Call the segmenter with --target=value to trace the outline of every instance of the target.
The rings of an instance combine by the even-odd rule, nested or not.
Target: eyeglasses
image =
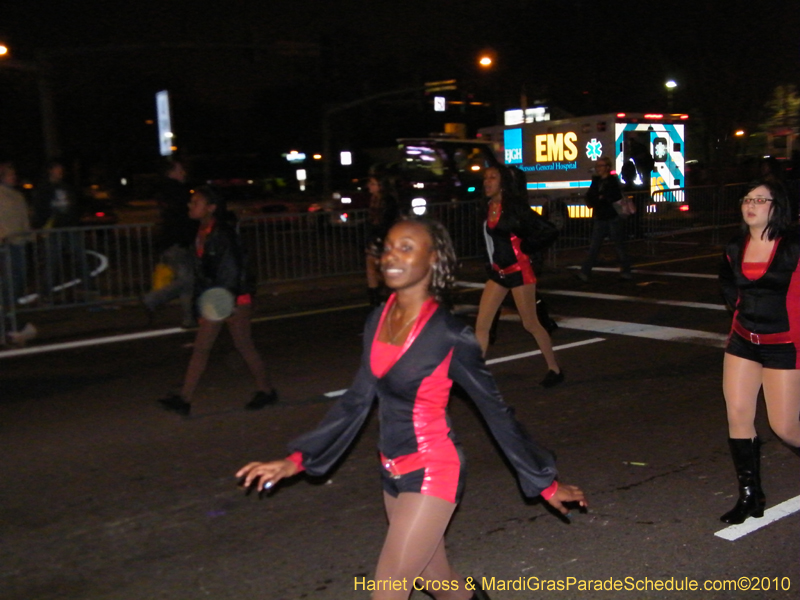
[[[767,202],[771,202],[773,198],[755,197],[744,197],[740,199],[740,204],[744,205],[747,204],[763,204]]]

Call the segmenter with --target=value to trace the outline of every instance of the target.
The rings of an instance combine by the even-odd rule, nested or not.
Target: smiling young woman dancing
[[[754,425],[759,391],[763,389],[770,426],[777,435],[797,453],[800,446],[800,241],[797,228],[791,226],[790,204],[782,185],[764,180],[752,184],[741,201],[743,221],[741,233],[728,244],[721,267],[720,280],[724,296],[735,313],[724,360],[723,385],[729,429],[729,445],[739,483],[739,498],[734,508],[720,518],[725,523],[742,523],[748,516],[762,517],[766,502],[760,479],[760,442]]]
[[[530,497],[542,496],[553,507],[566,514],[565,501],[587,505],[583,492],[575,486],[557,483],[554,456],[534,442],[513,416],[513,410],[503,401],[482,358],[482,351],[470,329],[439,304],[453,280],[455,258],[449,236],[441,225],[429,220],[407,219],[393,226],[386,237],[380,263],[386,284],[394,292],[385,305],[375,310],[367,320],[361,365],[351,388],[330,410],[317,429],[294,440],[289,446],[291,453],[285,460],[249,463],[236,473],[245,487],[265,488],[304,470],[317,476],[330,470],[359,433],[377,394],[379,407],[383,494],[389,528],[375,573],[375,582],[408,581],[407,589],[376,589],[373,600],[407,599],[412,591],[410,581],[437,582],[427,587],[437,600],[464,600],[483,597],[449,566],[443,536],[462,494],[464,479],[464,458],[452,432],[446,410],[453,381],[459,384],[472,398],[518,476],[523,492]]]

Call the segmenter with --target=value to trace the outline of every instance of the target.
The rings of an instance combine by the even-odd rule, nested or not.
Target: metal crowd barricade
[[[26,284],[24,290],[14,290],[17,313],[136,299],[149,290],[155,259],[152,243],[152,224],[43,229],[25,234]]]
[[[39,230],[18,238],[10,236],[5,245],[0,246],[0,292],[15,298],[16,302],[5,301],[0,311],[0,340],[4,340],[9,326],[15,327],[23,313],[96,304],[137,300],[150,290],[153,269],[158,259],[153,247],[154,224],[139,224]],[[363,273],[365,268],[366,225],[367,209],[348,211],[348,220],[344,224],[329,212],[270,214],[242,218],[239,226],[258,284]],[[710,243],[720,243],[720,230],[737,225],[742,220],[738,200],[746,190],[745,184],[680,189],[651,195],[647,192],[631,194],[639,210],[624,222],[628,239],[645,239],[655,253],[657,240],[667,236],[696,232],[708,232]],[[486,207],[485,200],[431,204],[426,207],[427,215],[442,222],[450,232],[459,260],[469,260],[484,256],[483,225]],[[591,238],[592,221],[585,206],[577,199],[574,206],[560,205],[561,234],[555,245],[548,250],[545,259],[552,266],[568,251],[588,246]],[[27,282],[22,290],[15,289],[11,276],[11,260],[8,243],[24,241]],[[800,182],[789,182],[789,193],[796,203]]]
[[[16,329],[16,321],[15,304],[9,299],[13,297],[13,286],[11,274],[11,260],[8,244],[0,244],[0,346],[5,343],[7,332],[7,320],[11,330]]]

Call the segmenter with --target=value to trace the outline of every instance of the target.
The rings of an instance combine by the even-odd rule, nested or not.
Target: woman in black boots
[[[720,280],[726,301],[735,310],[733,323],[724,360],[723,385],[729,429],[729,445],[739,483],[739,498],[734,508],[720,517],[724,523],[741,523],[749,516],[762,517],[766,502],[760,479],[760,443],[754,424],[759,391],[763,389],[770,425],[774,432],[797,453],[800,446],[800,238],[797,227],[793,227],[788,198],[782,185],[767,181],[752,183],[741,201],[743,219],[742,230],[727,246],[720,270]]]

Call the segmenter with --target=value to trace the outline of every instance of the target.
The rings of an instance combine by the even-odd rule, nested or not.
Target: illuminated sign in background
[[[172,155],[173,135],[171,127],[171,121],[169,99],[168,90],[163,90],[156,93],[156,104],[160,155],[165,156]]]
[[[522,129],[517,128],[515,129],[508,129],[504,131],[504,160],[505,164],[523,164],[522,135]]]

